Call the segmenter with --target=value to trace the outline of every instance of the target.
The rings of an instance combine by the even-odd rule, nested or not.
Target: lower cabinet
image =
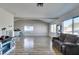
[[[5,41],[7,42],[0,42],[0,55],[6,55],[10,53],[15,47],[15,40],[13,39],[9,40]]]

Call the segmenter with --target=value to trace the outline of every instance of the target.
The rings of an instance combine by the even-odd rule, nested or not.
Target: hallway
[[[16,49],[15,47],[14,51],[11,52],[10,55],[50,55],[54,54],[54,51],[52,49],[52,43],[50,42],[52,42],[50,38],[48,37],[28,37],[22,38],[18,37],[17,39],[16,37]]]

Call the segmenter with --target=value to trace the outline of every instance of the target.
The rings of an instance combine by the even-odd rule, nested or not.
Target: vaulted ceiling
[[[75,3],[44,3],[43,7],[37,7],[36,3],[0,3],[0,8],[2,8],[14,14],[15,18],[15,20],[42,20],[46,22],[56,21],[54,20],[60,17],[66,13],[78,7],[76,6],[79,6],[79,4]]]

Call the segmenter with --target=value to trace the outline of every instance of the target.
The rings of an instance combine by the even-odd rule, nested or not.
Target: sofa
[[[78,52],[79,48],[79,38],[75,35],[69,34],[65,34],[61,33],[59,37],[53,37],[52,42],[53,42],[52,47],[55,48],[63,54],[66,55],[79,55],[79,50]]]

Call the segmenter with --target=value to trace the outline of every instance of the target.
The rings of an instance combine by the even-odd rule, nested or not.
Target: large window
[[[52,24],[51,27],[51,32],[56,33],[56,24]]]
[[[32,26],[24,26],[24,31],[26,31],[30,32],[34,30],[34,27]]]
[[[65,33],[72,34],[72,19],[68,19],[70,20],[67,20],[63,22],[64,26],[63,31]]]
[[[75,18],[74,19],[74,34],[79,35],[79,17]]]

